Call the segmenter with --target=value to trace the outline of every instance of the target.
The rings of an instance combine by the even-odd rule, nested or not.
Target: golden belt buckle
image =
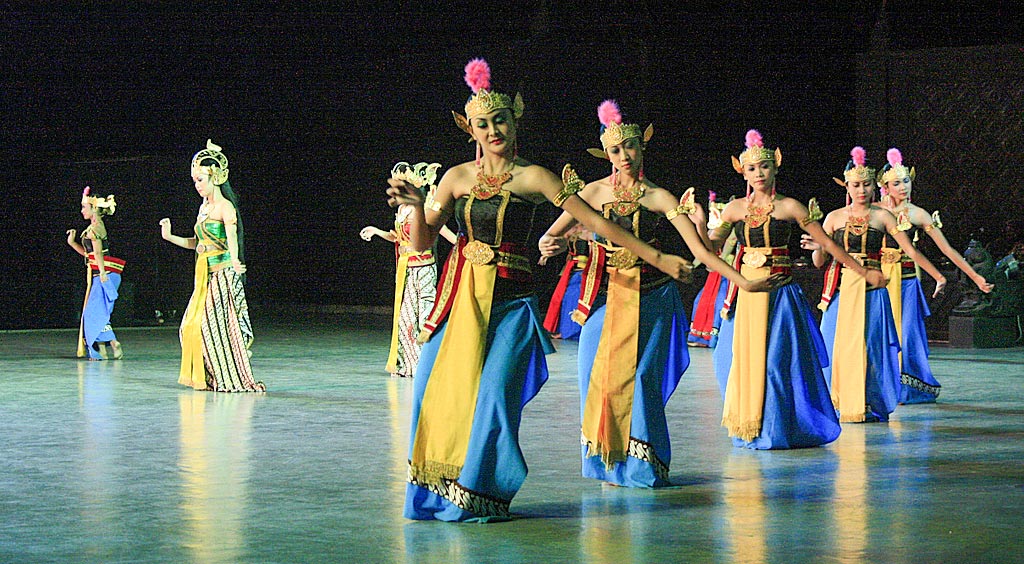
[[[756,268],[764,266],[767,261],[767,255],[761,251],[757,250],[745,250],[742,259],[743,264]]]
[[[902,251],[898,249],[885,249],[882,251],[881,262],[885,264],[893,264],[901,261],[902,255]]]
[[[633,267],[636,263],[639,257],[627,249],[623,248],[615,251],[607,256],[606,263],[609,266],[619,269],[627,269]]]
[[[481,265],[486,265],[493,261],[495,253],[492,247],[480,241],[471,241],[463,248],[462,253],[465,259],[474,264]]]
[[[202,243],[198,243],[195,249],[197,254],[201,254],[205,252],[206,251],[206,247],[207,246]]]

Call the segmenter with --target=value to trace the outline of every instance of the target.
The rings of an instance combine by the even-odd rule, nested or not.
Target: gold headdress
[[[833,177],[833,180],[838,184],[845,187],[847,183],[856,180],[866,181],[870,184],[875,178],[875,169],[866,166],[866,152],[862,147],[858,146],[851,150],[851,159],[846,166],[844,173],[845,181],[838,178]]]
[[[916,171],[913,166],[908,170],[902,163],[902,154],[897,148],[890,148],[887,152],[887,163],[879,172],[877,183],[880,187],[884,187],[885,184],[893,180],[905,178],[909,176],[912,180],[916,177]]]
[[[732,158],[733,166],[737,173],[743,174],[743,167],[752,163],[758,163],[764,161],[773,161],[778,169],[781,165],[782,159],[781,149],[777,148],[773,151],[763,146],[763,138],[758,131],[752,129],[747,132],[745,139],[746,148],[738,157],[734,156]]]
[[[473,92],[465,106],[465,116],[453,111],[453,116],[458,127],[467,133],[472,135],[469,121],[475,117],[502,109],[510,109],[515,119],[520,119],[524,112],[524,104],[521,96],[518,92],[514,98],[491,90],[490,79],[490,68],[484,59],[478,58],[470,61],[465,68],[465,80]]]
[[[115,196],[112,194],[104,198],[90,195],[91,189],[88,185],[83,191],[82,202],[92,207],[101,215],[113,215],[116,210],[116,205]]]
[[[221,147],[215,144],[209,138],[205,149],[201,150],[194,155],[191,164],[191,170],[193,174],[200,172],[208,174],[214,185],[223,185],[228,179],[229,172],[228,165],[228,159],[223,153]],[[202,161],[208,159],[215,161],[215,164],[209,165],[201,165]]]
[[[607,159],[606,149],[611,146],[621,144],[630,138],[641,138],[645,145],[653,136],[653,124],[649,124],[643,132],[638,124],[622,124],[622,117],[617,103],[613,100],[606,100],[598,106],[598,116],[602,126],[600,138],[602,145],[602,149],[592,148],[588,149],[589,153],[599,158]]]

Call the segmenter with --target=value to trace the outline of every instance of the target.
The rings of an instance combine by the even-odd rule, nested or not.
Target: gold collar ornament
[[[191,171],[193,175],[200,173],[207,174],[210,178],[211,182],[216,185],[223,185],[228,179],[229,172],[228,165],[228,160],[222,151],[221,147],[213,143],[209,138],[206,144],[206,148],[196,153],[193,158],[191,164]],[[216,164],[208,165],[201,165],[202,161],[208,159],[213,160]]]

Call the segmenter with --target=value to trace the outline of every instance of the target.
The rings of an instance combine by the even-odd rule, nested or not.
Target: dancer
[[[110,325],[110,319],[117,297],[125,261],[109,255],[108,233],[102,217],[115,214],[116,206],[115,198],[112,194],[104,198],[92,195],[88,185],[83,192],[81,202],[81,214],[90,224],[81,234],[81,244],[76,239],[75,229],[67,230],[67,244],[86,259],[86,289],[78,337],[77,358],[87,357],[91,360],[122,359],[123,350]],[[106,350],[107,343],[112,348],[109,356]]]
[[[367,242],[375,235],[395,244],[396,282],[391,343],[385,370],[397,377],[413,377],[423,345],[416,340],[434,303],[437,278],[433,248],[418,252],[412,249],[409,238],[410,228],[408,219],[413,210],[411,205],[402,205],[397,208],[394,227],[387,232],[372,226],[364,227],[360,232],[360,237]],[[437,171],[441,165],[437,163],[419,163],[412,165],[401,161],[393,167],[391,177],[403,179],[422,191],[427,199],[432,196]],[[455,244],[455,235],[446,227],[442,227],[440,234],[451,243]]]
[[[693,312],[687,344],[692,347],[716,348],[718,342],[722,319],[721,313],[729,285],[718,272],[710,271],[702,288],[694,299]],[[722,225],[721,213],[728,204],[716,202],[716,193],[712,191],[709,195],[708,220],[706,225],[707,231],[713,231]],[[737,240],[731,231],[722,245],[718,254],[727,263],[732,263]]]
[[[246,271],[244,260],[244,233],[240,216],[237,210],[237,198],[228,180],[228,160],[219,146],[208,140],[206,148],[196,153],[191,162],[191,173],[195,188],[202,198],[194,231],[196,236],[186,238],[171,234],[171,221],[167,217],[160,220],[162,238],[182,248],[196,250],[194,290],[182,320],[180,331],[182,358],[178,383],[195,389],[223,392],[264,392],[265,384],[254,380],[249,357],[253,338],[244,291],[242,274]]]
[[[418,250],[430,248],[449,216],[459,222],[458,241],[443,268],[435,306],[420,337],[425,343],[415,377],[409,475],[404,513],[407,518],[453,521],[482,521],[510,519],[509,504],[526,477],[527,467],[517,438],[523,406],[538,392],[548,376],[544,353],[554,352],[546,333],[541,326],[532,289],[529,252],[539,205],[549,200],[580,218],[589,230],[620,244],[677,279],[686,273],[687,262],[677,256],[661,253],[597,214],[575,194],[583,185],[568,166],[561,180],[548,170],[517,155],[517,127],[524,110],[522,99],[491,90],[489,68],[483,59],[475,59],[466,66],[466,80],[473,92],[465,106],[466,117],[455,113],[455,122],[476,141],[477,159],[450,168],[441,179],[433,202],[426,206],[423,195],[411,183],[389,178],[389,203],[414,205],[409,221],[411,246]]]
[[[883,284],[868,278],[844,265],[841,270],[834,259],[826,272],[821,307],[824,311],[820,327],[832,362],[825,375],[831,378],[831,396],[843,422],[887,421],[899,401],[900,378],[898,354],[900,347],[888,295]],[[890,212],[872,204],[875,179],[874,170],[866,165],[866,156],[862,147],[854,147],[844,173],[845,180],[833,179],[847,190],[847,206],[830,212],[823,223],[824,230],[846,251],[861,260],[871,271],[880,271],[882,254],[893,251],[885,246],[885,232],[891,233],[902,250],[936,279],[938,292],[947,281],[930,262],[914,248],[906,234],[896,228],[896,219]],[[821,244],[805,236],[802,241],[803,248],[813,250],[812,257],[815,266],[822,267],[831,253]]]
[[[613,243],[598,236],[591,245],[591,259],[583,276],[581,296],[573,318],[582,324],[578,360],[581,398],[582,474],[617,486],[654,487],[671,485],[668,478],[672,452],[664,408],[690,361],[685,341],[689,325],[676,284],[671,279]],[[751,283],[711,252],[689,215],[695,215],[698,223],[704,223],[703,211],[694,205],[692,187],[678,201],[669,191],[658,186],[644,175],[644,149],[654,130],[649,126],[644,134],[637,124],[624,124],[617,104],[609,99],[598,106],[602,148],[590,152],[611,162],[612,174],[587,185],[580,194],[589,205],[652,246],[660,245],[654,235],[662,216],[672,223],[696,258],[750,291],[766,291],[784,279],[778,275]],[[572,216],[564,212],[539,241],[542,254],[560,250],[561,235],[577,221]]]
[[[900,355],[901,381],[899,404],[934,403],[942,387],[932,373],[928,360],[929,350],[924,321],[930,314],[915,264],[909,256],[903,253],[887,253],[882,256],[882,270],[888,280],[887,287],[902,351]],[[912,183],[917,173],[914,168],[907,169],[903,164],[902,154],[897,148],[890,148],[887,153],[887,163],[878,173],[878,185],[882,194],[880,206],[897,216],[897,229],[906,233],[915,244],[921,231],[927,233],[942,253],[947,257],[975,283],[982,292],[991,292],[993,286],[974,270],[948,242],[940,229],[942,225],[937,212],[931,214],[911,202]],[[889,239],[889,246],[896,245]]]
[[[724,398],[722,425],[727,428],[734,445],[752,449],[787,449],[819,446],[835,440],[840,432],[838,416],[832,404],[823,370],[829,361],[821,334],[801,287],[791,281],[768,295],[753,295],[730,287],[723,309],[725,319],[714,355],[715,369]],[[712,240],[723,241],[730,233],[738,239],[735,264],[747,278],[763,277],[773,273],[790,274],[789,242],[795,226],[805,231],[808,237],[829,249],[836,258],[853,271],[877,284],[882,283],[881,272],[869,271],[829,239],[818,222],[821,215],[813,201],[809,209],[798,201],[777,192],[777,173],[782,161],[781,149],[766,149],[759,131],[751,130],[746,133],[746,149],[732,161],[736,172],[742,174],[747,186],[747,197],[731,201],[722,213],[722,225],[711,233]]]
[[[567,340],[578,340],[581,326],[571,319],[571,314],[575,310],[580,296],[582,273],[588,264],[590,241],[594,236],[581,225],[576,225],[566,233],[567,245],[566,261],[550,300],[543,324],[552,337]],[[545,262],[547,257],[542,257],[541,262]]]

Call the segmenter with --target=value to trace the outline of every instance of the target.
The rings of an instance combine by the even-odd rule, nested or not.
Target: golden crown
[[[875,177],[875,169],[872,168],[865,165],[858,165],[847,169],[849,170],[844,171],[844,177],[847,182],[858,180],[869,182]]]
[[[83,196],[83,201],[92,207],[101,215],[113,215],[116,210],[116,205],[115,196],[112,194],[106,197],[90,196]]]
[[[743,174],[743,167],[749,164],[759,163],[765,161],[773,161],[778,169],[781,165],[782,159],[781,149],[777,147],[774,151],[762,146],[751,146],[745,150],[737,157],[732,157],[734,169],[739,173]]]
[[[215,185],[223,185],[228,179],[229,172],[228,165],[228,159],[223,153],[221,147],[213,143],[209,138],[205,149],[201,150],[194,155],[191,164],[191,169],[192,173],[201,172],[207,174]],[[216,164],[212,165],[201,165],[200,163],[205,159],[210,159],[214,160]]]
[[[515,119],[519,119],[523,115],[524,107],[521,95],[517,94],[514,99],[505,94],[489,91],[485,89],[481,89],[472,95],[465,105],[466,118],[471,119],[477,116],[502,109],[512,109]]]
[[[916,176],[916,172],[912,166],[909,170],[903,164],[898,164],[880,173],[878,181],[879,186],[883,186],[887,183],[894,180],[900,179],[900,180],[909,176],[912,180]]]
[[[640,138],[642,134],[641,127],[637,124],[621,124],[613,122],[606,127],[600,138],[603,148],[606,149],[610,146],[622,144],[625,140],[633,138]]]

